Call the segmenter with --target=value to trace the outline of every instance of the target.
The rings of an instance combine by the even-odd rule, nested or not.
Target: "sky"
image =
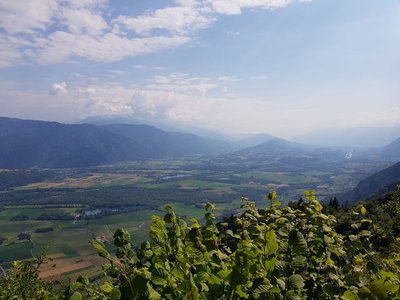
[[[144,122],[163,123],[181,128],[192,127],[232,134],[263,133],[289,138],[322,128],[373,127],[400,125],[400,0],[147,0],[143,1],[123,0],[0,0],[0,116],[58,121],[67,123],[98,116],[133,118]]]

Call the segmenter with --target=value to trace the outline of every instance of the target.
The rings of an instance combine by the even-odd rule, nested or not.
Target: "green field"
[[[0,258],[3,264],[4,263],[8,263],[15,260],[20,260],[27,259],[32,257],[31,255],[32,243],[27,241],[23,242],[14,244],[10,244],[3,246],[0,247]]]
[[[91,239],[102,238],[112,251],[111,241],[114,231],[121,227],[125,228],[131,233],[134,245],[138,245],[147,239],[152,215],[164,215],[164,204],[170,203],[178,215],[185,217],[188,223],[192,217],[202,220],[204,212],[203,206],[208,200],[216,204],[216,214],[220,216],[238,212],[240,205],[240,198],[244,196],[258,202],[260,207],[267,205],[264,199],[265,194],[273,190],[277,190],[279,199],[283,203],[298,199],[306,188],[316,190],[319,198],[327,198],[338,192],[351,188],[366,174],[382,167],[380,163],[349,164],[335,165],[336,170],[330,170],[328,166],[314,168],[283,165],[274,160],[270,162],[251,160],[245,157],[220,162],[197,158],[182,160],[160,160],[94,167],[83,170],[77,169],[65,169],[51,170],[56,175],[43,181],[0,191],[0,263],[6,267],[13,260],[27,259],[44,253],[53,259],[53,263],[46,266],[44,272],[53,279],[66,274],[76,275],[82,272],[94,277],[99,270],[93,267],[97,256],[90,243]],[[99,211],[100,215],[87,218],[86,212]],[[39,220],[43,213],[55,219]],[[34,231],[51,227],[53,230],[40,233]],[[21,233],[29,234],[29,238],[18,238]],[[19,220],[22,216],[28,220]]]
[[[122,227],[127,229],[132,235],[133,244],[138,245],[148,238],[148,230],[151,223],[151,216],[156,215],[163,216],[163,205],[155,210],[143,210],[106,216],[98,219],[70,221],[40,221],[36,220],[20,221],[10,221],[11,218],[17,215],[26,215],[32,218],[42,215],[43,209],[39,208],[18,208],[4,209],[0,214],[0,222],[1,226],[0,236],[5,237],[6,241],[0,247],[0,257],[2,266],[7,266],[12,260],[22,260],[32,258],[32,254],[36,256],[44,253],[53,259],[54,265],[63,266],[62,260],[96,255],[94,250],[89,242],[93,239],[99,237],[103,238],[107,241],[112,241],[113,232],[118,228]],[[204,210],[193,205],[185,205],[181,203],[171,203],[177,214],[202,219],[204,214]],[[64,268],[60,268],[60,277],[73,274],[76,275],[89,270],[91,275],[95,274],[94,265],[90,265],[80,269],[61,273]],[[54,227],[54,231],[42,233],[35,233],[34,230],[39,228]],[[52,212],[68,212],[73,213],[77,209],[67,208],[60,208],[58,209],[51,209]],[[30,232],[30,240],[19,240],[18,235],[22,232]],[[44,272],[52,271],[51,267],[48,267]],[[222,211],[222,207],[219,207],[219,211]]]

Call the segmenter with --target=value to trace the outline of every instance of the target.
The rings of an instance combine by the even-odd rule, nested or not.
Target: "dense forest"
[[[0,299],[232,299],[400,299],[400,189],[367,202],[351,206],[339,205],[335,198],[325,206],[317,200],[313,191],[305,191],[305,198],[282,207],[274,191],[266,197],[266,207],[257,208],[255,203],[243,197],[241,214],[234,215],[217,222],[213,213],[214,207],[210,202],[205,207],[205,223],[201,224],[196,218],[188,222],[175,214],[172,207],[167,205],[164,218],[154,217],[148,241],[136,246],[128,231],[119,228],[115,233],[113,245],[106,244],[99,240],[93,240],[92,244],[100,256],[104,258],[104,277],[94,283],[83,277],[65,286],[52,282],[43,282],[39,276],[40,266],[46,258],[42,257],[27,263],[15,262],[9,270],[3,272],[0,282]]]

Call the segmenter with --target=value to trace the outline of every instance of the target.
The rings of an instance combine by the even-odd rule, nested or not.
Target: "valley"
[[[218,217],[236,214],[242,196],[248,197],[263,206],[265,194],[276,189],[280,201],[284,204],[292,200],[298,200],[305,190],[316,190],[319,199],[324,200],[355,187],[359,181],[368,175],[387,167],[391,163],[381,160],[359,159],[355,160],[331,158],[325,159],[316,156],[274,155],[262,155],[251,151],[215,156],[192,156],[181,159],[164,159],[132,162],[83,168],[53,169],[0,170],[0,176],[3,186],[0,192],[0,235],[2,242],[0,249],[1,265],[7,267],[11,261],[29,259],[33,256],[44,253],[52,259],[44,266],[41,275],[47,279],[56,279],[75,278],[83,274],[93,279],[101,273],[99,259],[89,241],[96,238],[111,242],[113,233],[117,228],[124,227],[131,233],[136,247],[147,238],[152,215],[164,215],[164,204],[171,204],[179,215],[196,217],[202,220],[204,212],[203,206],[208,201],[215,204]],[[112,244],[106,243],[111,250]]]
[[[99,259],[89,241],[96,239],[104,241],[109,250],[113,250],[113,234],[117,228],[126,228],[133,237],[133,245],[138,246],[147,239],[153,215],[162,216],[165,212],[165,204],[172,205],[176,213],[188,221],[189,216],[203,221],[205,203],[210,202],[215,205],[217,218],[238,214],[242,196],[256,202],[259,207],[265,206],[265,195],[272,191],[277,191],[279,202],[283,205],[299,200],[305,190],[315,190],[319,200],[327,202],[335,196],[342,205],[355,201],[355,195],[369,196],[377,191],[363,187],[364,194],[354,189],[365,179],[364,186],[382,187],[381,181],[395,186],[398,170],[386,169],[399,159],[399,139],[382,148],[325,147],[309,145],[293,142],[265,134],[252,136],[236,141],[223,141],[185,133],[169,132],[147,125],[113,124],[105,125],[73,124],[0,118],[0,266],[8,268],[14,260],[28,260],[44,253],[50,260],[41,269],[41,278],[62,280],[75,279],[80,275],[85,275],[95,281],[101,274]],[[383,180],[367,179],[374,173]]]

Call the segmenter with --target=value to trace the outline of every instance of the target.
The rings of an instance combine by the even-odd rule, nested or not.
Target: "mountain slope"
[[[152,126],[146,125],[114,124],[101,126],[103,128],[112,133],[131,139],[145,147],[148,154],[152,157],[176,157],[184,155],[203,154],[207,154],[229,150],[231,146],[227,142],[200,137],[196,135],[192,134],[176,132],[167,132]]]
[[[382,156],[387,159],[399,161],[400,159],[400,138],[397,139],[382,149]]]
[[[234,143],[235,148],[238,149],[242,149],[251,147],[256,146],[269,141],[270,140],[274,138],[274,137],[268,134],[256,134],[258,135],[254,135],[244,138],[243,138],[235,142]]]
[[[361,200],[367,200],[385,193],[396,189],[397,184],[400,184],[400,162],[387,168],[368,177],[360,182],[354,189],[340,197],[342,202],[345,201],[353,202]]]
[[[147,157],[145,149],[139,144],[133,141],[108,132],[98,127],[86,124],[76,125],[67,125],[54,122],[35,121],[4,118],[0,118],[0,167],[5,168],[54,167],[81,167],[100,164],[111,163],[120,161],[134,159],[142,159]]]
[[[298,143],[292,142],[279,138],[273,138],[263,143],[252,147],[248,147],[237,152],[241,154],[254,155],[278,155],[276,156],[285,155],[303,155],[311,152],[314,148],[314,147]]]
[[[55,122],[24,120],[0,117],[0,168],[22,168],[39,167],[43,168],[66,167],[83,167],[102,164],[106,164],[126,161],[156,158],[175,157],[186,155],[214,153],[229,149],[229,144],[224,142],[199,137],[195,135],[172,132],[166,132],[155,127],[146,125],[126,125],[122,124],[99,126],[84,124],[62,124]]]

